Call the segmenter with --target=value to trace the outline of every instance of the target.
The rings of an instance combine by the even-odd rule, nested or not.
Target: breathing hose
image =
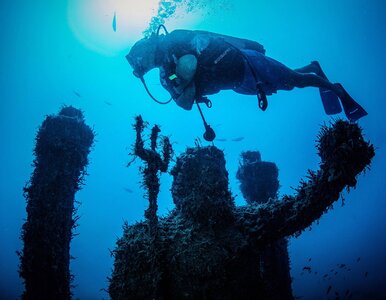
[[[172,97],[168,100],[166,101],[161,101],[157,99],[152,95],[147,86],[143,76],[139,77],[144,86],[145,89],[148,94],[151,98],[153,100],[157,103],[160,104],[164,105],[170,103],[173,98]]]

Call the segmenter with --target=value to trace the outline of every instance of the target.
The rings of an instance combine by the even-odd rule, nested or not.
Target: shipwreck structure
[[[267,189],[264,196],[254,192],[249,183],[242,179],[242,172],[246,172],[247,163],[239,173],[243,191],[249,201],[247,206],[236,207],[228,186],[228,175],[223,152],[214,146],[189,148],[177,158],[176,164],[171,171],[173,182],[171,190],[175,208],[170,214],[157,220],[156,230],[157,234],[155,239],[148,219],[133,225],[125,224],[123,236],[118,240],[116,248],[113,253],[115,259],[113,272],[110,279],[109,292],[112,299],[291,299],[293,295],[277,296],[272,294],[276,267],[266,268],[267,262],[276,261],[270,255],[270,249],[284,243],[286,237],[299,234],[328,210],[339,197],[342,190],[356,185],[356,176],[368,167],[374,154],[374,147],[363,138],[361,130],[358,125],[339,120],[329,126],[323,127],[318,138],[317,148],[321,158],[320,169],[316,171],[309,171],[307,179],[301,182],[294,196],[283,196],[279,202],[276,198],[277,194],[277,176],[273,166],[266,168],[264,172],[272,172],[271,188]],[[284,277],[289,273],[284,272],[280,274]],[[284,253],[279,251],[279,257]]]
[[[34,170],[30,180],[24,191],[27,202],[27,219],[22,229],[23,251],[19,253],[21,261],[19,273],[24,280],[25,290],[22,299],[43,300],[58,300],[71,299],[71,286],[72,276],[69,269],[70,259],[70,242],[73,236],[72,229],[77,226],[76,222],[78,218],[75,214],[74,201],[75,193],[81,188],[88,162],[88,155],[94,139],[94,134],[91,128],[85,124],[82,112],[70,106],[62,107],[58,115],[51,115],[46,117],[37,134],[34,152],[35,158],[33,164]]]

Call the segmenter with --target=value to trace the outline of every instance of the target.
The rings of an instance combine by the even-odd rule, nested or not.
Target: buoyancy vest
[[[205,31],[176,30],[166,35],[159,36],[159,40],[157,58],[157,64],[161,66],[161,84],[172,94],[173,98],[178,97],[175,93],[173,87],[176,83],[172,75],[175,74],[176,64],[179,58],[187,54],[192,54],[196,56],[198,61],[197,68],[194,80],[196,85],[197,97],[207,95],[218,93],[220,90],[237,88],[242,82],[244,77],[245,59],[240,50],[245,49],[255,50],[264,54],[265,50],[263,46],[256,42],[248,40]]]

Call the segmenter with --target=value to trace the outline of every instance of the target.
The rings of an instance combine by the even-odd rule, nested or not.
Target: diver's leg
[[[311,63],[305,66],[300,68],[294,69],[295,72],[302,73],[313,73],[325,79],[327,79],[327,78],[320,65],[318,61],[312,61]]]
[[[341,84],[337,83],[334,84],[327,80],[317,75],[313,74],[308,74],[291,71],[288,75],[287,79],[290,81],[287,83],[295,87],[301,88],[310,86],[314,87],[323,88],[331,90],[340,98],[343,108],[348,119],[352,121],[355,121],[362,117],[367,115],[367,113],[345,90]]]
[[[312,63],[309,64],[305,66],[300,68],[294,69],[295,72],[302,73],[313,73],[317,74],[317,70],[314,64]]]
[[[309,87],[315,87],[328,89],[333,91],[338,97],[342,99],[345,95],[345,94],[339,86],[332,83],[326,79],[323,78],[315,74],[307,73],[300,73],[293,70],[293,71],[288,72],[287,83],[292,86],[300,88]]]

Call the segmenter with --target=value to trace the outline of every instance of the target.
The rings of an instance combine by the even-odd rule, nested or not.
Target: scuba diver
[[[319,88],[320,93],[325,112],[330,115],[340,113],[342,109],[339,100],[342,104],[345,114],[350,121],[355,121],[368,114],[359,104],[354,101],[340,83],[331,83],[327,78],[318,62],[314,61],[308,65],[294,70],[275,60],[265,55],[265,48],[257,42],[205,31],[175,30],[169,33],[162,24],[156,32],[149,37],[140,40],[134,44],[126,58],[134,70],[133,74],[141,80],[151,98],[158,103],[163,104],[169,103],[172,99],[181,107],[186,110],[190,110],[195,102],[203,119],[206,130],[206,140],[213,140],[215,136],[214,132],[206,122],[198,103],[204,103],[211,108],[211,103],[207,96],[218,93],[222,90],[231,89],[237,93],[257,96],[259,108],[265,111],[268,105],[267,95],[271,95],[279,90],[290,90],[294,88],[315,87]],[[168,101],[162,102],[151,95],[143,76],[154,68],[160,68],[160,80],[163,87],[170,93],[171,97]],[[160,35],[160,28],[165,30],[165,34]]]

